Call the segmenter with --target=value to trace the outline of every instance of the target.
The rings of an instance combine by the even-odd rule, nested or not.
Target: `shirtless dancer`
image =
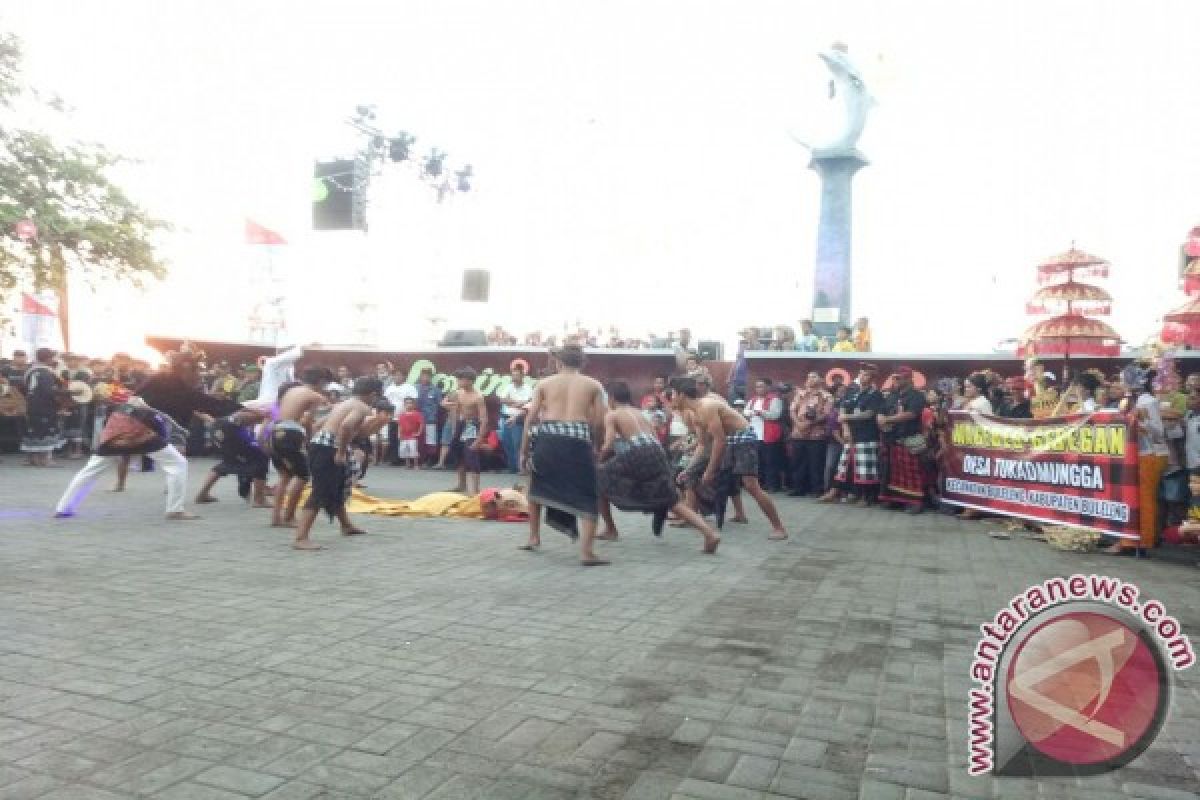
[[[298,525],[293,548],[300,550],[318,550],[320,546],[310,540],[309,535],[319,511],[323,510],[340,523],[342,535],[348,536],[366,533],[351,524],[345,506],[351,492],[353,477],[348,457],[348,447],[373,412],[373,404],[382,396],[382,383],[377,379],[363,378],[355,382],[353,395],[335,406],[309,444],[309,461],[312,478],[312,487]]]
[[[238,477],[239,494],[248,500],[252,499],[254,508],[270,508],[265,499],[269,457],[256,438],[253,428],[270,419],[270,408],[253,408],[248,405],[241,410],[231,415],[218,419],[203,412],[196,411],[195,416],[213,428],[213,437],[217,444],[222,460],[212,467],[194,501],[198,504],[216,503],[217,499],[211,493],[217,482],[226,475],[232,474]]]
[[[672,381],[678,410],[689,410],[695,413],[699,429],[711,437],[711,450],[708,463],[700,479],[702,484],[713,484],[719,470],[728,469],[754,498],[772,526],[771,540],[782,540],[788,537],[774,504],[758,483],[757,441],[746,419],[712,394],[700,399],[695,379],[690,378],[677,378]]]
[[[680,484],[685,490],[685,502],[690,509],[699,512],[700,504],[696,492],[696,488],[709,464],[713,440],[709,431],[699,424],[697,414],[693,410],[682,408],[673,411],[681,416],[688,430],[695,436],[696,444],[686,468],[680,476]],[[734,515],[729,521],[740,524],[749,524],[740,491],[735,487],[729,499],[734,508]],[[696,378],[698,400],[710,398],[731,409],[725,398],[708,390],[708,383],[706,379]],[[671,523],[672,527],[690,527],[690,522],[681,519]],[[673,405],[678,405],[674,400],[678,393],[670,389]]]
[[[454,398],[457,420],[450,452],[455,454],[457,459],[457,486],[450,490],[472,496],[479,494],[481,469],[480,452],[486,438],[488,418],[485,398],[474,385],[477,376],[475,371],[468,367],[456,371],[457,387]]]
[[[521,550],[536,551],[540,546],[541,509],[543,505],[557,513],[558,522],[547,515],[547,524],[563,529],[563,516],[581,519],[581,563],[585,566],[601,566],[611,563],[597,557],[593,549],[598,503],[592,428],[598,426],[603,414],[603,389],[599,382],[580,373],[585,359],[582,347],[570,345],[551,351],[557,374],[539,381],[534,390],[520,449],[520,463],[531,476],[528,494],[530,537]],[[572,536],[574,530],[567,528],[563,531]]]
[[[306,444],[311,437],[314,414],[329,403],[322,389],[330,381],[331,373],[326,368],[310,367],[303,372],[303,384],[285,389],[280,396],[278,418],[272,430],[271,445],[272,462],[280,477],[274,497],[271,527],[295,527],[295,514],[302,493],[310,478],[310,474]]]
[[[619,535],[612,515],[610,500],[624,510],[657,512],[655,534],[660,534],[662,521],[668,508],[698,531],[704,539],[704,554],[715,553],[721,539],[700,516],[684,504],[675,489],[670,461],[656,435],[655,428],[641,411],[633,407],[630,389],[623,381],[611,384],[608,395],[611,409],[605,416],[605,437],[600,456],[606,460],[599,466],[600,490],[599,509],[607,528],[596,537],[602,540],[615,541]]]

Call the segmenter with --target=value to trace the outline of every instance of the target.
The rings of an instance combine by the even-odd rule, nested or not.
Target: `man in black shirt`
[[[877,418],[887,440],[887,475],[880,497],[881,501],[903,505],[909,513],[917,514],[922,511],[929,482],[928,470],[921,456],[929,444],[922,434],[922,414],[927,406],[924,394],[913,387],[913,371],[907,367],[900,367],[895,375],[895,407]]]
[[[201,411],[216,418],[226,416],[242,409],[241,403],[207,394],[200,388],[200,379],[195,357],[187,353],[179,353],[174,356],[169,367],[150,376],[139,388],[137,393],[147,404],[170,417],[180,428],[187,429],[195,411]]]
[[[863,363],[857,379],[857,391],[848,392],[842,406],[838,421],[843,424],[843,432],[846,442],[831,489],[819,501],[829,503],[838,501],[844,493],[857,495],[860,507],[873,504],[879,492],[879,468],[880,432],[876,418],[883,406],[883,397],[877,386],[877,367]]]

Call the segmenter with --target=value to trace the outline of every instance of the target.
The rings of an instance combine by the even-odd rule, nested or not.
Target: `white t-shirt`
[[[388,402],[394,406],[397,412],[403,412],[405,407],[405,399],[411,399],[416,400],[418,396],[418,391],[416,387],[411,384],[404,383],[402,384],[394,384],[390,386],[385,390],[384,395]]]
[[[1190,411],[1184,421],[1185,433],[1185,443],[1186,465],[1187,469],[1200,469],[1200,414]]]
[[[533,387],[529,380],[525,380],[520,387],[510,383],[500,397],[502,404],[500,412],[502,416],[508,417],[519,411],[521,407],[531,402],[533,395]]]
[[[1169,451],[1165,437],[1164,426],[1161,414],[1160,402],[1152,393],[1144,392],[1138,396],[1135,408],[1140,412],[1139,431],[1138,443],[1140,456],[1169,456]]]
[[[980,395],[966,403],[965,410],[988,415],[993,415],[993,409],[989,399],[986,396]]]

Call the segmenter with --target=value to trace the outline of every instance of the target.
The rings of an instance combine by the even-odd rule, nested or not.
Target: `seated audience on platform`
[[[831,351],[838,353],[855,352],[856,348],[853,339],[853,330],[847,326],[840,326],[837,330],[836,337],[836,341],[832,346]]]
[[[861,317],[855,323],[853,335],[853,342],[855,351],[864,353],[871,352],[872,348],[872,342],[868,319],[865,317]]]
[[[803,352],[818,352],[820,345],[820,338],[815,334],[812,321],[807,319],[800,321],[800,333],[796,343],[796,350]]]

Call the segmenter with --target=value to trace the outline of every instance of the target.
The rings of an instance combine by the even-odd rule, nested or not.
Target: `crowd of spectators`
[[[829,384],[815,371],[798,386],[761,377],[747,387],[745,352],[757,349],[808,348],[813,342],[807,324],[796,339],[788,328],[745,329],[728,385],[718,386],[693,347],[690,331],[682,328],[669,343],[676,355],[675,375],[688,375],[722,396],[748,419],[760,443],[760,483],[766,490],[870,505],[881,501],[916,511],[939,506],[949,410],[959,409],[997,417],[1037,419],[1110,409],[1135,417],[1139,446],[1142,514],[1147,526],[1181,519],[1186,509],[1159,500],[1188,494],[1164,490],[1165,482],[1186,483],[1189,471],[1200,470],[1200,373],[1184,382],[1173,372],[1158,379],[1148,364],[1132,363],[1116,374],[1080,370],[1062,387],[1053,373],[1031,363],[1023,375],[1006,377],[990,371],[934,379],[923,387],[911,386],[911,371],[879,376],[872,367],[847,384],[834,370]],[[102,430],[110,397],[136,390],[153,373],[149,364],[120,353],[107,360],[40,349],[32,360],[21,350],[0,361],[0,450],[23,450],[31,466],[50,466],[54,457],[81,458]],[[413,385],[407,382],[411,365],[379,363],[370,376],[357,375],[349,366],[330,367],[326,392],[332,402],[346,395],[358,377],[376,377],[383,383],[388,423],[372,441],[360,444],[376,463],[449,469],[462,454],[455,444],[460,425],[457,390],[434,384],[432,370],[425,370]],[[517,471],[516,458],[533,383],[529,364],[518,358],[510,364],[510,378],[486,398],[487,420],[475,449],[482,469]],[[239,404],[260,398],[261,364],[201,363],[197,389]],[[673,409],[665,373],[643,399],[641,407],[675,457],[685,460],[696,435]],[[900,498],[888,489],[898,447],[914,453],[920,464],[917,494]],[[858,459],[875,459],[875,477],[859,486],[843,454],[854,445]],[[187,455],[206,454],[212,445],[204,425],[191,426]],[[855,346],[870,347],[869,330],[863,321]],[[459,386],[473,381],[476,373],[467,368],[456,373]],[[1142,539],[1149,546],[1157,536],[1148,528]],[[966,518],[979,516],[970,510],[960,513]]]

